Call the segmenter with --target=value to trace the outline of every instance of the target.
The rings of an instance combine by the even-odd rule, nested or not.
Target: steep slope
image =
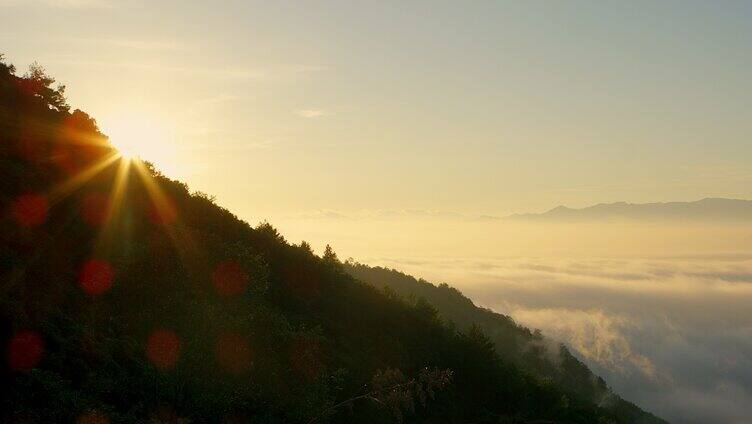
[[[380,267],[373,267],[348,260],[344,265],[345,270],[359,280],[378,288],[383,289],[415,302],[425,301],[436,308],[439,317],[455,326],[459,331],[467,331],[476,326],[489,337],[501,357],[541,379],[548,379],[579,397],[636,422],[659,421],[633,404],[622,399],[610,390],[603,379],[595,375],[581,362],[573,356],[565,346],[546,339],[537,331],[533,332],[517,324],[509,317],[474,305],[472,301],[456,289],[444,283],[437,286],[423,280],[418,280],[397,270]]]
[[[612,220],[622,219],[648,221],[672,221],[681,220],[714,222],[719,223],[749,221],[752,217],[752,200],[713,198],[707,198],[696,201],[688,202],[668,202],[637,204],[622,202],[600,204],[580,209],[576,209],[560,206],[540,214],[518,214],[509,216],[508,219],[529,220],[573,221]]]
[[[23,78],[0,61],[0,341],[5,354],[0,371],[0,422],[306,422],[479,422],[639,422],[632,415],[600,407],[558,384],[540,379],[499,354],[491,341],[476,328],[461,333],[443,324],[432,307],[424,303],[410,304],[360,282],[346,273],[333,252],[317,258],[306,244],[290,245],[269,223],[253,228],[202,194],[190,193],[185,184],[166,178],[147,164],[120,158],[89,116],[80,111],[70,112],[60,90],[49,87],[53,81],[38,68]]]

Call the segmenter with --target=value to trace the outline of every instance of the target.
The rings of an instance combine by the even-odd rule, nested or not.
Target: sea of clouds
[[[541,329],[548,337],[566,343],[572,351],[624,398],[674,423],[752,424],[752,229],[748,224],[715,222],[691,223],[615,222],[571,224],[509,222],[505,220],[479,219],[459,214],[406,212],[384,216],[318,218],[314,226],[309,219],[286,222],[282,231],[294,240],[308,240],[321,247],[330,242],[343,260],[350,256],[363,263],[390,267],[434,283],[445,282],[457,288],[477,304],[508,315],[523,325]]]
[[[450,281],[478,304],[509,315],[524,325],[540,329],[550,337],[564,342],[620,395],[646,409],[675,423],[752,423],[752,256],[729,255],[647,258],[640,257],[593,259],[512,258],[455,260],[433,259],[390,260],[380,257],[380,262],[436,281]]]

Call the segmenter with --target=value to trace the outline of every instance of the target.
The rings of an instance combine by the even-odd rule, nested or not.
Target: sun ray
[[[114,179],[113,185],[108,197],[106,215],[102,227],[95,243],[95,251],[103,251],[111,240],[117,219],[121,217],[121,209],[132,162],[131,160],[121,157]]]
[[[105,157],[89,166],[85,169],[52,188],[48,194],[48,199],[51,205],[58,202],[75,191],[92,178],[122,157],[118,153],[113,151]]]
[[[117,174],[121,174],[121,170],[126,173],[128,168],[128,160],[122,158],[118,153],[113,151],[113,152],[100,160],[92,164],[87,168],[52,188],[47,195],[50,206],[60,201],[77,190],[92,178],[105,169],[118,159],[122,160]],[[32,256],[27,260],[26,269],[37,261],[43,258],[47,246],[44,247],[40,246]],[[72,225],[75,214],[71,213],[60,228],[57,234],[51,234],[53,239],[57,237]],[[23,273],[19,273],[10,277],[8,283],[4,288],[9,289],[18,281],[22,281]],[[119,186],[121,193],[124,186],[124,176],[121,184],[116,185],[116,190]]]
[[[145,188],[150,200],[154,205],[158,214],[162,214],[162,227],[176,251],[180,260],[188,273],[197,273],[208,271],[201,266],[209,263],[204,250],[198,244],[192,234],[191,225],[184,225],[183,220],[178,211],[174,210],[175,206],[159,185],[141,160],[136,158],[132,160],[132,166]],[[198,296],[203,295],[205,289],[201,286],[193,284],[191,288]],[[211,310],[207,304],[201,310],[207,317],[211,317]]]
[[[177,252],[187,269],[193,268],[196,263],[202,262],[193,259],[199,257],[201,253],[191,235],[188,226],[181,226],[181,218],[173,203],[153,179],[143,162],[137,159],[133,159],[133,166],[145,187],[156,213],[166,233],[171,240]],[[180,226],[182,231],[175,231],[175,226]]]

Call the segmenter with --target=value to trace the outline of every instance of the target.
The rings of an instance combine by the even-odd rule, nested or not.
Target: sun
[[[110,142],[125,159],[139,158],[154,162],[162,162],[169,151],[170,137],[165,125],[154,119],[147,116],[133,115],[122,115],[104,120],[101,124],[103,131],[108,137]]]

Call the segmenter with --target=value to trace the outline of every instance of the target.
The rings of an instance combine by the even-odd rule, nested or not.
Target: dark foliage
[[[4,355],[0,374],[0,421],[105,423],[146,422],[392,422],[399,419],[411,422],[628,422],[628,417],[572,396],[558,384],[541,380],[498,354],[492,342],[477,328],[458,333],[443,323],[428,303],[410,304],[356,280],[346,273],[331,248],[325,258],[315,256],[308,245],[291,245],[270,225],[265,223],[253,228],[200,193],[191,194],[184,184],[168,179],[148,165],[119,158],[89,116],[78,110],[70,112],[60,89],[49,88],[53,81],[38,66],[19,78],[11,66],[0,63],[0,339]],[[366,393],[368,400],[347,402]]]

